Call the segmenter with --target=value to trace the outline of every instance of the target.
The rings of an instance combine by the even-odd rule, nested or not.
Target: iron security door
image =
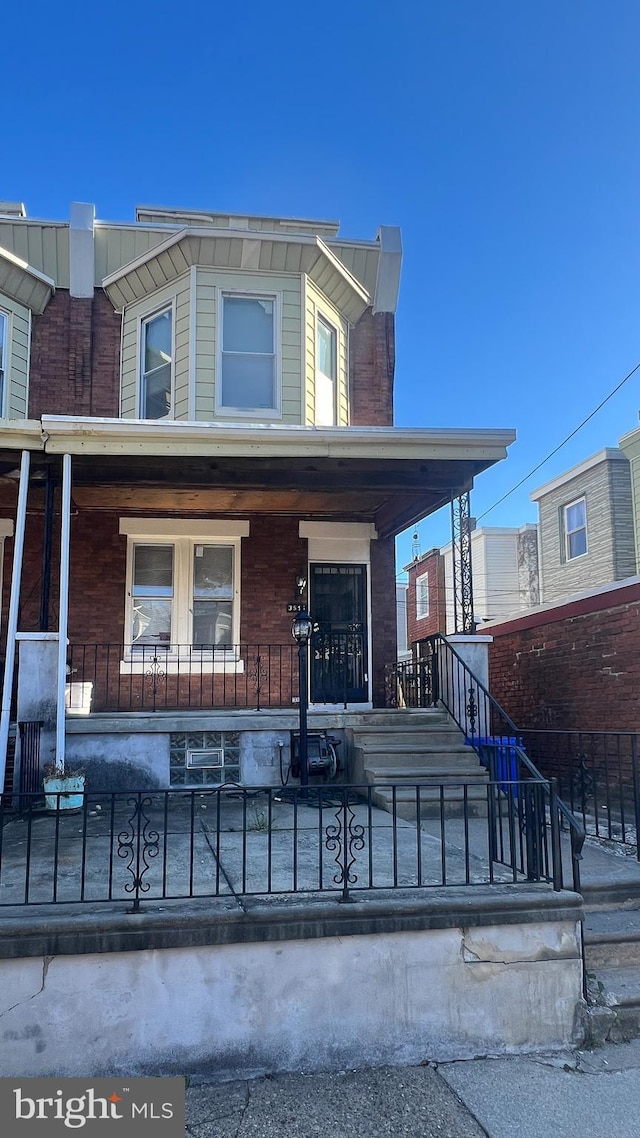
[[[367,592],[366,565],[315,564],[310,566],[310,614],[317,628],[311,639],[311,702],[319,704],[366,702],[368,698],[367,635]]]

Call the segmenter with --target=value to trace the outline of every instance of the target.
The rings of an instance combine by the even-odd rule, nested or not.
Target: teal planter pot
[[[51,811],[64,810],[81,810],[83,805],[85,782],[85,775],[75,775],[70,777],[49,778],[45,777],[43,781],[46,809]]]

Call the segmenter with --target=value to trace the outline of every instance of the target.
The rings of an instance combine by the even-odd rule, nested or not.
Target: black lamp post
[[[307,612],[303,610],[297,614],[292,623],[292,635],[298,646],[299,678],[299,749],[300,783],[303,788],[307,788],[309,775],[308,768],[307,708],[307,647],[313,628],[313,623]]]

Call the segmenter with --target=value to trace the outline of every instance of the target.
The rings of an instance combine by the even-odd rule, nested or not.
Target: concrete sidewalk
[[[305,1138],[317,1135],[337,1135],[351,1138],[531,1138],[581,1138],[610,1133],[617,1138],[637,1138],[640,1127],[640,1040],[627,1044],[608,1044],[595,1052],[578,1052],[562,1055],[470,1061],[431,1066],[354,1071],[316,1075],[297,1074],[222,1084],[191,1085],[187,1091],[187,1134],[193,1138]]]

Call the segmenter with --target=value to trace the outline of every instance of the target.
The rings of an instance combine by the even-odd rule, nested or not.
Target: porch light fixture
[[[309,778],[308,763],[307,709],[308,705],[307,680],[307,653],[308,643],[313,630],[313,622],[307,612],[304,610],[296,615],[292,623],[292,635],[298,646],[299,682],[299,750],[300,784],[305,796]]]
[[[302,595],[306,588],[307,584],[307,578],[305,574],[301,572],[296,577],[296,586],[298,590],[298,594]]]

